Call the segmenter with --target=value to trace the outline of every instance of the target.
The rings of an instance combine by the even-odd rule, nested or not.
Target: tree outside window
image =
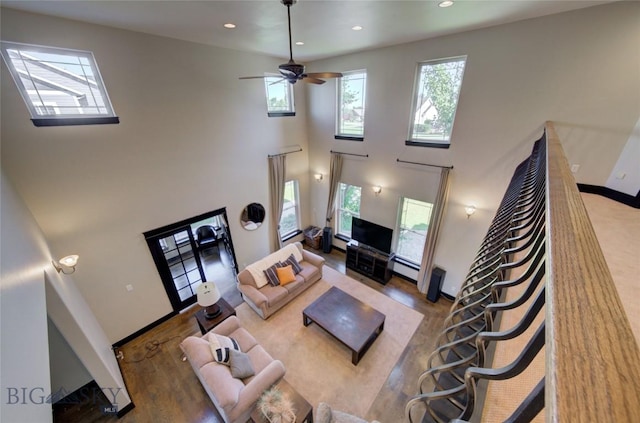
[[[423,252],[432,212],[433,204],[421,201],[403,197],[400,203],[400,209],[398,226],[399,228],[398,232],[399,234],[397,242],[396,256],[417,265],[421,263]]]
[[[279,116],[294,116],[295,112],[293,92],[291,84],[287,82],[288,81],[280,76],[272,76],[264,77],[268,116],[272,117]]]
[[[421,63],[418,67],[415,97],[410,133],[409,142],[432,144],[449,144],[454,122],[466,61],[465,57],[456,58],[438,61]]]
[[[361,187],[340,183],[338,191],[337,228],[337,234],[339,234],[351,238],[352,218],[353,216],[360,217]]]
[[[364,135],[365,104],[366,92],[366,71],[352,71],[350,72],[344,72],[337,85],[338,89],[338,94],[336,136],[341,137],[358,138],[362,139]]]

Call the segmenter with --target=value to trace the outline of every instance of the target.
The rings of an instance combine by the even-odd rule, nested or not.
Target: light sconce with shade
[[[323,179],[323,175],[320,173],[316,173],[315,175],[314,173],[314,178],[316,181],[317,182],[321,182]]]
[[[473,205],[469,205],[465,207],[465,212],[468,218],[475,213],[476,209],[477,208]]]
[[[69,255],[62,258],[57,262],[52,259],[52,264],[58,273],[71,274],[75,272],[77,263],[79,258],[79,255]],[[65,271],[65,269],[72,269],[69,271]]]
[[[374,193],[376,196],[380,194],[382,190],[382,187],[380,186],[373,186],[372,189]]]
[[[221,295],[214,282],[205,282],[198,286],[196,294],[197,294],[197,301],[199,305],[205,308],[205,317],[208,319],[213,319],[221,314],[221,309],[217,302],[221,299]]]

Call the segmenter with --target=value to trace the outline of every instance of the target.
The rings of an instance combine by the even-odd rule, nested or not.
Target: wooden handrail
[[[552,122],[546,122],[547,150],[547,238],[548,242],[546,320],[546,375],[545,408],[547,422],[640,422],[640,352],[618,294]]]

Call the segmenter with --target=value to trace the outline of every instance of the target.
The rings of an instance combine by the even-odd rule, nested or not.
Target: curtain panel
[[[326,216],[326,226],[331,226],[331,222],[333,218],[335,210],[338,185],[340,181],[343,163],[343,154],[332,152],[331,155],[329,184],[329,192]]]
[[[430,220],[428,232],[426,239],[420,268],[417,279],[417,287],[421,293],[426,293],[427,291],[434,264],[433,264],[437,243],[448,198],[449,188],[449,168],[442,168],[440,182],[435,204]]]
[[[284,200],[285,174],[286,155],[273,156],[268,158],[269,162],[270,201],[271,211],[271,216],[270,220],[271,228],[271,247],[272,251],[276,251],[282,247],[280,232],[280,227],[279,223],[281,218]]]

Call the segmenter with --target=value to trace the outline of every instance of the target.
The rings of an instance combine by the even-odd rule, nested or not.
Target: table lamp
[[[197,301],[200,306],[205,307],[205,317],[208,319],[212,319],[220,315],[221,311],[220,307],[217,303],[221,296],[221,295],[214,282],[203,282],[197,289]]]

